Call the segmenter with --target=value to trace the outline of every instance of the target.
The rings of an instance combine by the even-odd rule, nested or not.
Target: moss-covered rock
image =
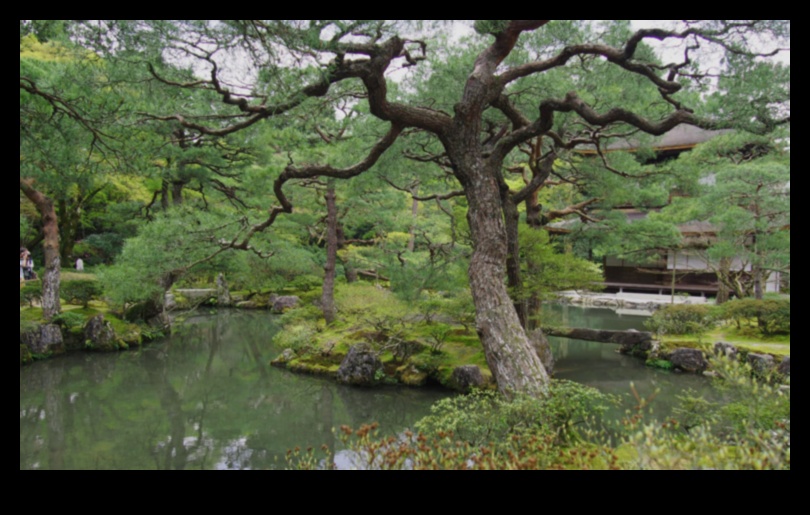
[[[286,365],[297,358],[296,353],[291,349],[285,349],[280,355],[271,362],[271,366],[282,367],[286,367]]]
[[[784,376],[790,376],[790,356],[786,356],[782,361],[779,367],[779,368],[778,372]]]
[[[427,373],[418,369],[418,368],[411,363],[408,363],[396,369],[395,376],[397,381],[407,386],[416,387],[424,386],[427,382],[429,377]]]
[[[20,345],[26,345],[32,355],[42,357],[65,353],[64,340],[60,328],[54,324],[43,324],[34,327],[27,331],[20,334]]]
[[[377,353],[367,344],[359,344],[351,348],[351,349],[346,357],[341,364],[337,373],[337,378],[339,383],[354,386],[374,386],[381,382],[385,376],[384,367]]]
[[[85,326],[83,332],[85,343],[85,347],[89,350],[100,352],[112,352],[117,351],[122,348],[111,323],[104,319],[104,315],[97,315],[89,320]]]
[[[669,359],[675,369],[684,372],[702,374],[708,367],[708,363],[702,351],[698,349],[680,348],[675,350],[670,354]]]
[[[456,367],[452,372],[451,381],[451,386],[455,389],[462,392],[467,393],[475,389],[479,389],[485,386],[485,379],[479,367],[472,365]]]

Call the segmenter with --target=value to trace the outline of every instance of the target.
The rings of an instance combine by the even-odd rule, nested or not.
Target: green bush
[[[578,437],[575,427],[580,423],[604,413],[615,399],[592,388],[568,381],[554,380],[548,398],[521,396],[508,400],[494,392],[478,392],[465,396],[451,398],[440,401],[431,408],[431,414],[416,424],[417,429],[428,437],[450,434],[474,446],[485,445],[492,441],[502,441],[519,434],[541,434],[552,435],[560,441],[569,441]]]
[[[656,311],[652,317],[645,322],[645,326],[650,330],[659,335],[669,334],[674,335],[681,335],[692,334],[701,335],[712,329],[717,321],[714,308],[704,305],[670,305]]]
[[[767,299],[763,300],[749,299],[733,300],[723,305],[722,310],[722,315],[724,319],[735,323],[739,330],[755,321],[759,332],[767,336],[783,334],[790,334],[790,299]]]
[[[83,327],[87,321],[86,317],[78,313],[68,311],[57,315],[52,321],[68,330]]]
[[[273,340],[274,344],[283,349],[289,348],[297,351],[303,349],[310,347],[314,344],[317,331],[316,324],[311,322],[301,322],[294,325],[286,325],[281,331],[277,333]]]
[[[84,306],[86,309],[91,300],[98,300],[103,294],[102,288],[99,282],[92,280],[82,280],[78,281],[63,282],[61,286],[61,297],[70,303]]]
[[[27,282],[20,290],[20,305],[23,306],[27,305],[33,307],[34,302],[41,301],[42,294],[41,289],[41,282]]]
[[[312,275],[301,275],[286,284],[286,288],[301,292],[305,292],[313,290],[322,286],[323,282],[322,278]]]
[[[714,358],[711,367],[719,377],[713,382],[717,393],[723,394],[718,398],[716,394],[709,400],[690,391],[679,397],[680,405],[674,410],[672,418],[663,423],[659,421],[644,421],[642,413],[633,418],[627,426],[628,434],[622,447],[634,449],[633,460],[627,464],[628,468],[664,470],[741,470],[790,469],[790,394],[781,390],[777,384],[771,384],[771,378],[759,379],[748,364],[723,358]]]

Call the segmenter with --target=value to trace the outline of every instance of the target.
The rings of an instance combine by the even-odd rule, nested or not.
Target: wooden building
[[[678,226],[685,242],[682,249],[660,251],[657,258],[636,262],[632,260],[609,257],[604,258],[605,286],[607,292],[656,293],[660,294],[685,293],[692,295],[713,296],[717,294],[719,287],[716,273],[712,269],[705,251],[716,236],[716,228],[708,222],[695,221]],[[681,153],[692,149],[697,145],[729,131],[711,131],[688,125],[681,125],[645,146],[655,151],[655,162],[677,157]],[[632,139],[621,139],[606,147],[607,152],[625,151],[634,152],[642,146]],[[623,210],[630,223],[646,218],[648,213],[627,205]],[[766,292],[780,292],[781,275],[773,273],[766,284]],[[732,260],[731,269],[737,271],[743,270],[750,271],[750,267],[739,260]],[[564,222],[556,227],[552,232],[562,233],[567,232]],[[596,155],[596,149],[585,149],[580,152],[584,155]]]

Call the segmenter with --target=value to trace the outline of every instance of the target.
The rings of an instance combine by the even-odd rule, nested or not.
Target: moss
[[[119,341],[119,348],[123,350],[129,349],[132,346],[139,346],[143,344],[143,336],[141,327],[139,325],[130,323],[122,320],[113,315],[107,314],[105,318],[111,325]]]
[[[287,369],[293,372],[319,376],[323,376],[335,379],[340,365],[320,363],[308,360],[304,358],[300,358],[290,361],[287,365]]]
[[[671,361],[660,359],[650,359],[646,361],[646,366],[662,370],[671,371],[674,367]]]
[[[40,308],[20,308],[20,322],[39,323],[44,323],[43,310]]]
[[[429,377],[428,374],[418,369],[412,364],[406,364],[396,369],[394,374],[398,381],[407,386],[416,387],[424,386],[427,382]]]
[[[67,351],[94,350],[112,351],[124,350],[142,345],[144,338],[142,327],[136,324],[127,322],[110,313],[107,305],[103,303],[94,303],[91,307],[84,308],[76,306],[63,305],[63,312],[84,317],[84,323],[78,325],[62,331]],[[99,315],[104,315],[105,319],[110,323],[116,336],[116,340],[111,348],[103,349],[98,349],[84,340],[84,326],[88,320]],[[44,323],[41,308],[25,308],[20,310],[20,323],[21,333],[34,329],[40,324]],[[43,359],[49,356],[35,356],[35,359]]]

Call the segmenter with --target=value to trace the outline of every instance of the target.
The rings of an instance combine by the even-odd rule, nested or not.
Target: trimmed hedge
[[[730,301],[722,306],[722,319],[735,322],[739,329],[755,320],[759,331],[764,335],[768,336],[775,335],[790,334],[790,299],[768,299],[764,300],[748,299]]]
[[[102,296],[103,292],[102,288],[99,282],[94,280],[82,280],[76,281],[63,282],[61,286],[61,297],[70,303],[80,305],[86,308],[91,300],[97,300]]]
[[[715,310],[712,306],[702,305],[670,305],[656,311],[652,317],[645,322],[645,326],[650,330],[659,335],[667,334],[672,335],[701,334],[705,333],[714,327],[717,321]]]

